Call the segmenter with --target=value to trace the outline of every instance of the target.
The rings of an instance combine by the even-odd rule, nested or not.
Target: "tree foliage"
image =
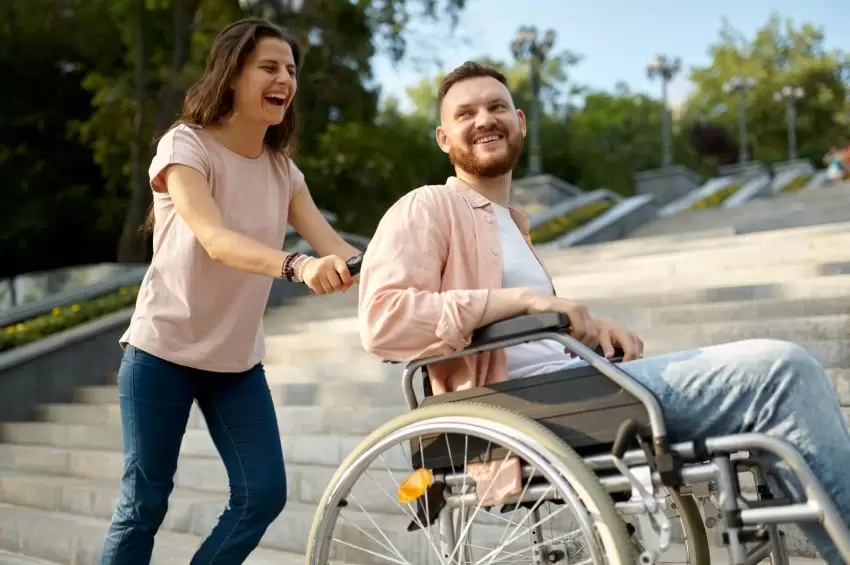
[[[796,25],[774,14],[752,39],[748,39],[726,22],[720,31],[718,42],[710,48],[711,60],[709,66],[693,68],[690,78],[696,88],[690,100],[685,120],[692,123],[709,121],[731,132],[737,148],[739,105],[738,94],[725,92],[722,85],[735,75],[755,78],[755,85],[746,95],[747,111],[748,141],[752,148],[751,157],[769,163],[787,159],[787,129],[785,103],[774,99],[774,93],[787,85],[804,88],[805,98],[796,102],[798,151],[800,156],[818,163],[831,145],[841,142],[847,131],[849,106],[850,58],[846,53],[826,50],[824,32],[808,24]]]
[[[158,138],[177,116],[187,87],[199,76],[213,38],[224,25],[245,15],[237,0],[8,0],[0,5],[0,86],[0,197],[10,205],[0,208],[0,276],[119,259],[143,261],[151,248],[136,231],[150,198],[146,169]],[[305,173],[317,203],[338,215],[340,229],[369,235],[390,203],[418,185],[443,181],[453,170],[433,139],[439,121],[435,94],[442,75],[426,76],[406,92],[414,108],[405,114],[399,101],[389,97],[381,107],[380,85],[374,84],[373,61],[378,53],[395,60],[432,56],[427,37],[410,35],[419,21],[455,22],[467,0],[308,0],[300,12],[279,14],[278,21],[298,36],[306,52],[296,100],[303,129],[296,161]],[[733,75],[751,76],[758,81],[747,97],[748,141],[754,158],[770,164],[787,158],[785,106],[772,97],[784,84],[804,87],[807,96],[796,103],[799,155],[818,163],[829,146],[846,142],[849,116],[850,57],[827,49],[823,33],[809,24],[796,25],[775,15],[750,39],[727,24],[721,28],[708,65],[691,70],[694,91],[673,122],[673,159],[710,177],[718,165],[737,160],[738,98],[721,87]],[[542,67],[540,133],[544,171],[588,190],[604,187],[626,195],[633,193],[633,173],[660,166],[662,105],[656,97],[635,92],[623,84],[609,92],[590,89],[572,80],[572,69],[584,56],[565,49],[552,55]],[[532,98],[528,62],[484,60],[505,72],[515,103],[529,114]],[[514,176],[526,175],[527,144]]]

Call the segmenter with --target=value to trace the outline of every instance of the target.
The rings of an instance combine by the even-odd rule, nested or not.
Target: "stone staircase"
[[[615,316],[643,337],[648,354],[756,337],[796,340],[825,364],[843,405],[850,415],[850,244],[850,190],[841,190],[804,212],[814,214],[844,206],[843,223],[798,222],[804,227],[737,235],[717,231],[683,237],[675,233],[543,253],[559,294],[585,301],[595,313]],[[386,365],[362,352],[357,332],[355,291],[343,295],[304,298],[269,313],[265,321],[268,338],[267,374],[275,398],[288,472],[289,503],[248,563],[286,565],[304,562],[303,553],[315,507],[334,470],[365,434],[404,411],[398,366]],[[114,503],[122,465],[117,391],[113,383],[78,389],[74,403],[41,405],[35,421],[0,425],[0,565],[36,564],[95,565]],[[187,563],[202,537],[210,530],[226,502],[227,479],[199,412],[193,409],[183,447],[168,515],[156,543],[153,564]],[[793,530],[789,534],[796,555],[812,555]],[[718,548],[716,563],[726,563],[725,550]]]
[[[831,186],[772,197],[758,198],[733,208],[719,208],[682,212],[645,225],[635,230],[630,237],[637,238],[659,235],[669,235],[708,230],[735,231],[742,233],[821,224],[847,220],[850,207],[850,182],[835,186]]]

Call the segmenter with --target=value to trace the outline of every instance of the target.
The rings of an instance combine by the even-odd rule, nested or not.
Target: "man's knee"
[[[793,370],[803,372],[809,372],[813,370],[822,370],[823,368],[819,362],[803,347],[793,342],[783,340],[765,339],[753,340],[760,346],[761,350],[780,363]]]
[[[742,345],[750,349],[750,353],[743,353],[749,362],[760,365],[768,364],[769,369],[768,374],[777,377],[789,377],[795,380],[811,380],[828,382],[824,369],[820,362],[803,347],[790,341],[770,339],[756,339],[743,342]]]

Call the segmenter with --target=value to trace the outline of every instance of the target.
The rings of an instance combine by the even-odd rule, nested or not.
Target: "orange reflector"
[[[397,491],[397,497],[400,502],[404,503],[408,503],[412,502],[424,494],[433,481],[433,476],[430,470],[422,468],[415,471],[404,480],[400,485]]]

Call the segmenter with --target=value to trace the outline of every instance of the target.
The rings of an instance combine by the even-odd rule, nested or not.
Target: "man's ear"
[[[447,137],[441,125],[436,127],[435,132],[435,136],[437,143],[440,148],[444,153],[448,154],[450,150],[450,145]]]
[[[526,117],[522,109],[516,109],[517,117],[519,122],[519,126],[522,137],[525,138],[527,133],[527,126]]]

